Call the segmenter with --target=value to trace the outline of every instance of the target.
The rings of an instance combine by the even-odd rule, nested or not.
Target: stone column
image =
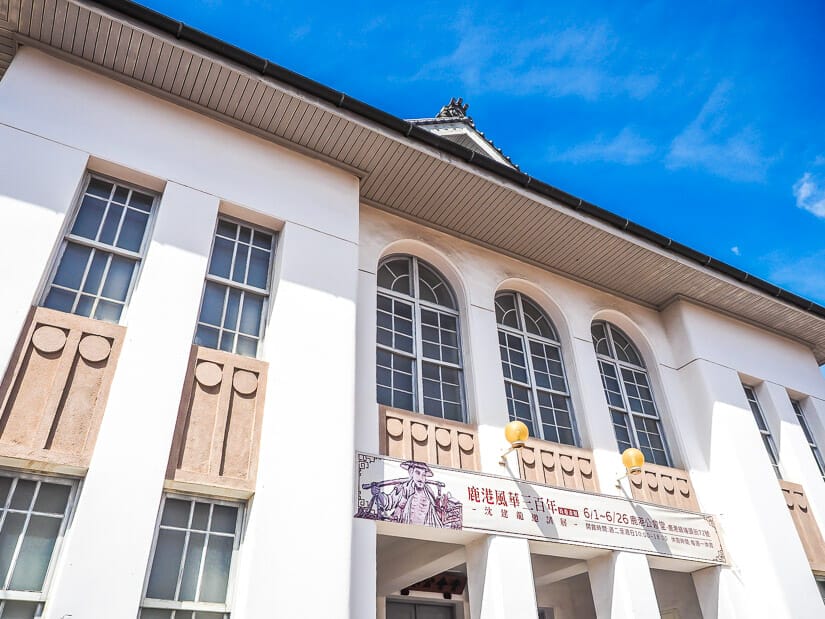
[[[594,601],[594,605],[598,619],[659,619],[660,614],[646,555],[615,551],[588,561],[589,578]]]
[[[488,619],[517,618],[532,619],[538,615],[529,546],[527,540],[502,536],[490,535],[467,546],[467,566],[470,615],[472,619]]]
[[[136,616],[144,582],[178,410],[218,208],[218,198],[168,182],[158,208],[153,235],[126,317],[127,330],[93,455],[72,522],[64,542],[46,606],[45,618],[57,619],[67,616],[94,619]]]

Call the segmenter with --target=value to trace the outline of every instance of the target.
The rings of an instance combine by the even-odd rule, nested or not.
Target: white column
[[[323,604],[327,618],[350,617],[351,544],[363,540],[360,529],[353,538],[354,490],[355,362],[357,247],[354,243],[288,222],[279,240],[272,314],[264,346],[264,356],[270,366],[262,431],[257,485],[241,554],[233,618],[250,619],[273,616],[300,617],[312,615],[314,606]],[[369,615],[375,613],[374,599]]]
[[[603,388],[597,358],[590,336],[586,339],[573,337],[573,354],[565,357],[572,361],[575,367],[575,375],[579,381],[583,406],[578,407],[575,412],[583,442],[583,446],[593,451],[596,474],[600,482],[600,492],[607,494],[622,494],[615,484],[615,480],[624,474],[625,470],[621,462],[621,458]]]
[[[597,619],[659,619],[660,616],[654,588],[646,556],[641,554],[615,551],[588,561],[588,571]]]
[[[153,238],[127,314],[128,326],[92,460],[49,594],[45,617],[55,619],[67,616],[88,619],[137,616],[179,404],[218,207],[218,199],[186,187],[167,183],[157,215]]]
[[[527,540],[494,535],[490,535],[467,546],[467,567],[470,614],[472,619],[533,619],[538,615],[529,546]]]
[[[679,420],[686,444],[702,446],[703,453],[688,454],[690,462],[707,463],[706,468],[691,468],[691,478],[700,503],[707,512],[718,515],[721,531],[734,577],[719,578],[718,596],[722,599],[738,600],[749,607],[742,610],[743,616],[801,617],[816,616],[822,612],[822,604],[800,541],[788,511],[736,371],[701,359],[695,359],[679,370],[686,392],[691,394],[691,414]]]
[[[3,301],[0,307],[0,376],[2,377],[31,306],[36,303],[41,284],[49,269],[51,256],[58,244],[65,216],[71,207],[81,184],[88,157],[86,153],[4,126],[0,125],[0,236],[0,262],[3,266]]]
[[[724,566],[714,566],[693,572],[692,577],[703,619],[748,619],[752,618],[741,582],[737,582],[738,576],[731,568]]]
[[[375,521],[352,518],[352,527],[351,559],[350,578],[350,610],[349,617],[359,617],[367,619],[376,615],[377,609],[377,536]]]
[[[802,485],[813,515],[820,530],[825,534],[825,484],[806,437],[799,423],[785,387],[765,381],[760,387],[760,402],[763,406],[776,440],[785,479]],[[809,421],[816,416],[809,400],[803,414],[811,427],[816,427]]]
[[[486,308],[471,304],[468,309],[467,322],[472,339],[469,343],[469,358],[465,362],[465,367],[472,370],[473,396],[470,400],[470,410],[475,413],[475,418],[468,421],[477,424],[478,430],[481,470],[493,474],[518,476],[517,462],[515,457],[509,458],[510,465],[509,469],[500,464],[500,455],[510,447],[504,436],[504,427],[509,421],[503,374],[499,354],[495,313],[492,307]]]

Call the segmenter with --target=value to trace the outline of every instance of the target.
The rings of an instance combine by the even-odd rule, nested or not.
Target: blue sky
[[[403,118],[433,116],[452,96],[465,98],[477,126],[527,173],[715,257],[825,305],[825,63],[825,3],[698,2],[577,3],[576,7],[547,2],[289,3],[209,0],[142,0],[145,5]]]

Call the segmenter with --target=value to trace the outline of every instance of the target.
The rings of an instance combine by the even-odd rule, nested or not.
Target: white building
[[[13,0],[0,3],[0,253],[4,290],[0,313],[0,576],[0,619],[194,619],[286,617],[416,618],[809,618],[825,616],[816,577],[825,577],[825,468],[817,445],[825,443],[825,309],[525,175],[475,130],[459,100],[434,119],[403,121],[127,1]],[[507,456],[503,428],[513,417],[528,422],[532,436],[524,448]],[[641,477],[625,478],[620,453],[628,445],[641,447],[648,461]],[[416,481],[375,486],[393,471]]]

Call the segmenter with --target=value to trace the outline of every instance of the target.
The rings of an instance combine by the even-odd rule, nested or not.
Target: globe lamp
[[[529,429],[522,421],[515,420],[508,423],[504,429],[505,438],[510,443],[511,447],[501,455],[500,464],[503,466],[507,466],[506,456],[515,450],[522,448],[529,437]]]

